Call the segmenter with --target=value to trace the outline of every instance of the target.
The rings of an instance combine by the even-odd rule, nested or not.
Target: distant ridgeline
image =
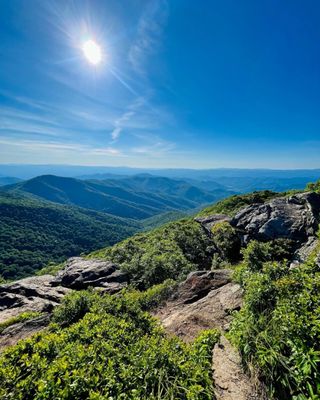
[[[219,187],[210,191],[205,191],[184,181],[166,178],[145,176],[145,175],[113,180],[82,180],[46,175],[0,188],[0,212],[1,216],[0,233],[0,275],[5,279],[15,279],[30,275],[51,262],[58,263],[70,257],[114,244],[139,231],[152,228],[175,219],[180,218],[201,205],[213,202],[231,193]],[[4,183],[12,182],[11,178],[4,178]]]
[[[112,245],[140,231],[147,230],[197,212],[199,208],[207,204],[214,204],[220,199],[228,196],[233,193],[223,185],[213,181],[197,181],[193,179],[172,179],[145,174],[141,175],[95,180],[84,180],[47,175],[0,187],[0,211],[1,215],[0,234],[0,276],[7,280],[15,279],[30,275],[50,263],[59,263],[70,257]],[[238,208],[249,203],[248,196],[231,196],[226,201],[210,207],[201,213],[212,212],[227,212],[236,204]],[[277,193],[264,191],[266,199],[279,195]],[[253,202],[257,200],[257,195],[251,195]],[[7,183],[12,178],[4,178]]]

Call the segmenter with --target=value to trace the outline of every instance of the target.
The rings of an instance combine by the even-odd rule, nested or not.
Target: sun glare
[[[85,57],[90,63],[94,65],[98,65],[101,61],[102,59],[102,55],[101,48],[95,41],[91,40],[88,40],[83,43],[82,48],[83,53]]]

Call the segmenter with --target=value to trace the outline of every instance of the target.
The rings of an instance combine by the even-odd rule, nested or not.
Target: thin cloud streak
[[[129,50],[128,58],[134,71],[140,75],[145,76],[146,72],[145,65],[147,57],[155,53],[161,44],[161,40],[163,32],[163,28],[167,20],[169,12],[167,0],[150,0],[147,5],[145,10],[141,16],[138,25],[136,38]]]
[[[119,117],[121,118],[116,119],[114,123],[114,128],[112,132],[111,133],[112,140],[115,141],[118,139],[127,122],[128,122],[135,116],[138,109],[145,103],[145,99],[142,97],[138,97],[128,106],[126,111]]]
[[[6,138],[4,139],[0,138],[0,144],[12,146],[17,147],[21,147],[24,149],[28,149],[32,150],[37,149],[44,151],[44,150],[53,151],[68,151],[72,152],[77,153],[81,152],[89,155],[100,154],[98,155],[120,156],[124,156],[119,150],[111,147],[101,148],[92,147],[87,145],[82,145],[78,143],[69,143],[51,142],[45,141],[27,140],[23,140],[17,141]]]

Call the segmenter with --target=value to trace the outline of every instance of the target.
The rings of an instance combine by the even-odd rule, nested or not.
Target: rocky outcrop
[[[127,274],[119,270],[116,265],[106,261],[98,260],[88,260],[80,257],[68,259],[65,267],[56,276],[50,275],[46,275],[27,278],[8,284],[0,285],[0,323],[17,316],[24,312],[30,311],[50,313],[54,307],[58,305],[64,296],[72,290],[84,289],[90,286],[94,287],[109,293],[115,293],[124,287],[128,281]]]
[[[303,243],[307,241],[309,237],[315,236],[319,225],[320,205],[320,195],[313,193],[301,193],[287,198],[283,197],[274,199],[267,203],[263,204],[254,204],[244,208],[232,219],[230,223],[241,235],[245,243],[252,239],[271,240],[281,238],[289,239],[299,243]]]
[[[42,330],[49,324],[50,320],[50,314],[46,314],[35,318],[22,322],[17,323],[11,326],[10,326],[3,330],[0,336],[0,351],[8,346],[11,346],[17,343],[20,339],[25,339]]]
[[[180,284],[175,294],[165,305],[154,313],[159,318],[167,332],[177,335],[187,342],[191,341],[204,329],[218,328],[222,333],[219,343],[214,346],[212,365],[215,390],[215,399],[220,400],[267,400],[262,386],[258,380],[246,374],[242,367],[240,355],[225,337],[223,333],[229,329],[233,311],[240,309],[242,302],[242,288],[231,281],[231,270],[217,270],[215,271],[197,271],[190,274],[185,281]]]
[[[202,329],[217,328],[224,330],[228,329],[231,319],[231,315],[232,311],[239,309],[242,303],[242,290],[238,284],[231,282],[230,272],[223,270],[207,272],[200,271],[192,274],[178,287],[177,292],[174,296],[165,306],[158,310],[155,315],[159,317],[167,331],[177,335],[187,341],[192,340]]]
[[[210,236],[212,229],[215,224],[224,221],[228,222],[235,230],[241,240],[243,246],[247,245],[249,241],[256,239],[265,241],[283,238],[291,240],[294,243],[296,250],[308,241],[310,245],[306,251],[312,247],[311,243],[315,237],[319,226],[320,218],[320,195],[312,192],[308,192],[286,197],[276,198],[264,204],[253,204],[242,209],[232,218],[222,215],[214,215],[203,218],[195,218]]]
[[[311,236],[313,237],[309,237],[307,242],[305,243],[295,251],[292,261],[290,265],[290,268],[294,268],[307,261],[310,256],[316,251],[319,245],[319,239],[316,237]]]
[[[113,293],[123,288],[128,282],[128,275],[124,272],[119,270],[117,266],[109,261],[107,261],[96,259],[86,259],[79,257],[75,257],[68,260],[65,267],[59,272],[51,284],[54,286],[61,286],[77,290],[89,288],[89,286],[102,288],[110,293]]]
[[[222,334],[229,329],[232,311],[239,310],[242,304],[242,288],[231,281],[231,270],[218,270],[214,271],[198,271],[191,273],[185,281],[180,284],[174,296],[166,304],[155,313],[168,333],[177,335],[187,342],[192,340],[204,329],[218,328],[222,333],[220,341],[215,347],[213,353],[213,376],[215,387],[215,395],[217,400],[266,400],[263,389],[259,382],[246,374],[243,370],[240,355]]]
[[[189,304],[194,302],[206,296],[211,290],[216,289],[230,282],[231,278],[231,270],[214,270],[212,271],[195,271],[190,273],[186,279],[179,285],[175,294],[173,298],[178,300],[180,303]]]
[[[4,322],[6,320],[28,311],[43,312],[51,312],[53,309],[69,291],[69,289],[62,287],[53,287],[52,282],[55,276],[49,275],[44,275],[42,276],[26,278],[9,284],[1,285],[0,288],[0,322]]]

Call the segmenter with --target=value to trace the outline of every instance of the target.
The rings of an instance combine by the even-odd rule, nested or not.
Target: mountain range
[[[1,188],[1,192],[33,196],[60,204],[71,205],[103,212],[121,217],[142,220],[169,211],[187,211],[218,200],[233,193],[222,187],[212,190],[207,190],[194,186],[186,181],[146,175],[140,175],[118,179],[94,180],[86,180],[48,175],[44,175]]]
[[[214,202],[231,192],[220,187],[210,191],[206,191],[182,180],[151,176],[146,174],[129,177],[119,177],[115,179],[87,180],[49,175],[41,176],[9,185],[1,186],[0,191],[0,275],[6,279],[14,279],[32,274],[51,262],[58,263],[69,257],[114,244],[137,232],[155,227],[181,217],[203,205]],[[15,179],[6,178],[6,182],[16,182]]]

